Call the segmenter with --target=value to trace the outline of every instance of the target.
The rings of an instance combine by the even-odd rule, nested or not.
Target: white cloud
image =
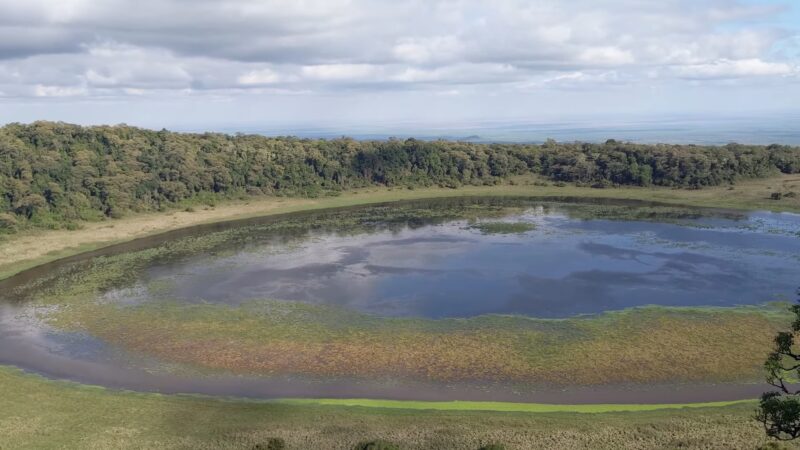
[[[634,63],[634,57],[631,52],[610,46],[602,47],[591,47],[581,51],[578,57],[579,61],[583,62],[591,66],[596,65],[601,66],[612,65],[622,65]]]
[[[85,73],[85,78],[90,86],[105,87],[158,88],[185,89],[192,82],[192,76],[184,67],[185,61],[176,59],[169,51],[146,49],[124,45],[118,45],[111,42],[99,45],[94,45],[87,48],[88,58],[84,61],[88,67]]]
[[[492,92],[519,89],[591,89],[619,83],[713,83],[714,79],[784,78],[797,73],[798,31],[779,26],[781,5],[753,5],[741,0],[569,0],[493,0],[404,0],[394,1],[356,0],[191,0],[105,0],[0,0],[0,88],[8,97],[61,96],[144,96],[155,94],[236,96],[246,92],[299,93],[335,92],[339,89],[410,92],[474,92],[473,86],[493,85]]]
[[[302,76],[310,80],[333,81],[355,81],[370,77],[379,73],[378,67],[368,64],[322,64],[318,65],[303,66],[301,69]]]
[[[426,38],[403,38],[392,48],[392,53],[398,60],[415,64],[425,64],[433,62],[439,62],[452,61],[458,58],[464,50],[464,45],[459,39],[453,36],[435,36]]]
[[[87,89],[84,87],[60,86],[36,85],[33,90],[34,95],[37,97],[65,97],[82,96],[87,94]]]
[[[484,63],[480,64],[456,64],[433,68],[407,68],[391,76],[390,80],[406,83],[428,83],[461,84],[495,83],[510,82],[517,80],[519,76],[518,72],[512,65],[495,63]]]
[[[281,81],[281,76],[272,69],[267,68],[265,69],[252,70],[240,75],[237,79],[238,83],[247,86],[253,86],[273,84]]]
[[[550,25],[537,28],[535,31],[543,41],[553,44],[564,44],[569,42],[573,35],[572,27],[565,25]]]
[[[680,77],[694,79],[715,79],[748,77],[781,76],[789,75],[798,73],[797,68],[785,63],[768,62],[758,59],[730,60],[723,59],[711,63],[680,66],[675,67],[671,70]]]

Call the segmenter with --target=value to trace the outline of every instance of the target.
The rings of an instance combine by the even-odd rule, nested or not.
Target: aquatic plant
[[[535,223],[523,222],[480,222],[469,226],[470,228],[478,230],[485,234],[520,234],[537,229]]]

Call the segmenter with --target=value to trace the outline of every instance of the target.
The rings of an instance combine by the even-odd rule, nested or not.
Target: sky
[[[57,120],[83,124],[126,123],[154,128],[237,130],[270,125],[270,129],[335,126],[342,128],[386,127],[395,124],[448,124],[499,121],[563,122],[608,117],[686,117],[768,116],[800,113],[800,1],[787,0],[299,0],[0,0],[0,123]]]

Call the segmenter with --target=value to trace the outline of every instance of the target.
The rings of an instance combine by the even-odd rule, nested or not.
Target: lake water
[[[568,206],[525,204],[521,213],[470,222],[459,220],[387,230],[379,226],[370,233],[350,234],[311,230],[288,238],[279,236],[260,239],[227,250],[227,254],[203,254],[155,265],[143,272],[135,284],[108,292],[108,300],[123,301],[147,296],[155,285],[160,296],[181,301],[235,304],[254,299],[294,300],[349,308],[375,315],[439,318],[475,316],[485,314],[518,314],[539,317],[563,317],[652,304],[675,306],[727,306],[762,303],[774,300],[791,300],[800,280],[800,216],[785,214],[756,213],[733,218],[701,217],[682,219],[677,224],[654,221],[592,220],[572,217]],[[486,234],[473,225],[482,221],[530,224],[534,229],[522,233]]]
[[[100,301],[129,305],[158,301],[205,302],[235,305],[259,299],[281,299],[333,306],[381,316],[440,318],[469,317],[485,314],[509,314],[555,318],[654,304],[676,306],[728,306],[792,300],[800,279],[800,215],[791,214],[704,210],[612,201],[584,204],[527,199],[462,199],[412,202],[288,215],[197,227],[148,238],[42,266],[0,283],[0,364],[10,364],[48,376],[125,389],[263,397],[364,397],[433,400],[471,399],[568,403],[655,403],[753,398],[765,388],[753,383],[582,387],[552,390],[499,384],[488,385],[464,383],[446,386],[417,380],[307,379],[297,376],[245,376],[225,373],[208,376],[183,371],[145,355],[129,353],[83,332],[64,332],[33,320],[24,298],[35,298],[37,290],[63,279],[81,282],[74,275],[116,257],[182,242],[216,242],[197,251],[173,251],[143,263],[99,294]]]

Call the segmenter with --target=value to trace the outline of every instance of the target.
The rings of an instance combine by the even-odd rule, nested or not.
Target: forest
[[[367,186],[407,187],[481,185],[497,184],[514,175],[536,174],[556,182],[571,182],[599,188],[626,185],[695,188],[733,183],[740,179],[764,177],[779,173],[800,173],[800,147],[776,145],[763,146],[732,144],[721,146],[638,144],[609,140],[604,143],[560,142],[549,140],[542,144],[481,144],[453,141],[398,140],[362,141],[349,138],[325,139],[213,133],[184,133],[148,130],[124,125],[87,127],[55,122],[37,122],[30,124],[7,124],[0,129],[0,233],[27,227],[59,228],[72,226],[80,221],[122,216],[129,212],[161,210],[182,202],[229,196],[258,195],[314,197]]]

